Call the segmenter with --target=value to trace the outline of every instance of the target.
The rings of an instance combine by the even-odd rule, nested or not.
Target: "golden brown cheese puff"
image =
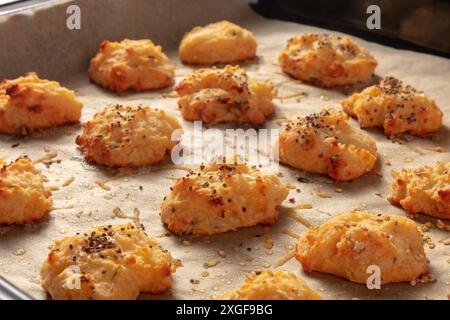
[[[179,57],[182,62],[190,64],[204,64],[229,63],[243,60],[253,58],[256,54],[257,45],[256,40],[251,32],[227,21],[223,21],[215,23],[209,24],[203,27],[196,27],[184,35],[179,47]]]
[[[212,68],[199,69],[184,79],[177,87],[177,91],[180,97],[178,103],[180,109],[184,119],[189,120],[201,120],[205,122],[214,124],[227,122],[240,123],[248,123],[254,125],[263,124],[274,111],[275,107],[272,100],[276,94],[276,90],[270,82],[262,82],[250,80],[247,75],[244,69],[238,66],[233,66],[227,65],[224,69]]]
[[[82,105],[76,98],[74,92],[63,87],[62,88],[58,82],[41,79],[33,72],[29,72],[25,76],[12,80],[5,80],[0,83],[0,132],[12,134],[26,134],[30,131],[49,128],[65,124],[74,123],[78,122],[81,116]]]
[[[321,300],[321,295],[312,289],[308,287],[306,283],[300,278],[293,274],[286,271],[279,271],[263,270],[261,271],[254,271],[248,276],[242,286],[230,292],[224,294],[217,299],[220,300]]]
[[[170,152],[177,142],[171,138],[173,132],[181,127],[177,120],[163,111],[144,106],[131,106],[117,105],[108,107],[94,115],[93,119],[84,124],[84,131],[77,137],[76,142],[80,147],[86,160],[92,162],[109,166],[128,167],[134,167],[154,164],[164,159],[166,153]]]
[[[176,182],[170,192],[161,205],[161,220],[170,230],[178,234],[187,233],[198,235],[210,235],[252,226],[259,224],[273,224],[278,218],[277,206],[288,196],[288,189],[281,184],[277,176],[264,174],[257,170],[242,164],[233,165],[229,164],[211,164],[205,166],[201,166]]]
[[[409,214],[423,213],[437,218],[450,219],[450,162],[445,163],[439,162],[433,167],[426,166],[413,169],[404,169],[393,174],[394,179],[391,185],[391,194],[389,200],[394,204],[402,206]]]
[[[33,165],[32,161],[26,157],[19,158],[9,165],[4,165],[0,164],[0,224],[24,224],[31,223],[43,217],[52,208],[51,190],[44,186],[45,179],[38,170]]]
[[[168,58],[163,52],[161,46],[157,46],[150,40],[133,40],[125,39],[120,42],[113,42],[106,40],[101,43],[100,49],[96,56],[91,59],[90,67],[88,72],[91,80],[106,88],[116,92],[120,92],[132,89],[132,90],[139,91],[164,88],[169,86],[173,83],[174,69]]]
[[[162,293],[171,286],[171,273],[175,272],[177,264],[168,251],[163,249],[156,240],[152,239],[144,232],[143,227],[132,224],[99,227],[82,235],[64,238],[55,242],[49,254],[40,271],[42,288],[48,292],[53,299],[113,300],[122,299],[135,299],[140,292],[156,294]]]
[[[377,127],[382,127],[386,135],[395,135],[407,132],[413,135],[421,136],[438,131],[442,124],[443,114],[434,101],[426,96],[423,92],[417,90],[409,85],[405,85],[399,80],[393,77],[386,77],[377,85],[371,86],[365,89],[361,93],[356,93],[341,101],[344,111],[357,119],[362,128]]]
[[[422,238],[415,222],[407,218],[391,215],[378,215],[360,211],[355,211],[344,213],[317,227],[312,228],[298,240],[296,258],[300,261],[304,270],[308,272],[316,271],[330,274],[345,278],[353,282],[365,284],[370,275],[367,271],[369,266],[376,266],[380,268],[381,284],[407,281],[411,281],[426,273],[428,261],[424,251]]]
[[[336,180],[349,180],[357,178],[372,170],[377,160],[377,150],[375,142],[371,137],[358,128],[351,126],[348,122],[348,117],[341,111],[330,109],[295,120],[288,124],[281,133],[279,139],[280,161],[293,167],[303,170],[316,173],[327,174]]]
[[[327,87],[332,87],[355,84],[369,79],[377,65],[377,61],[371,56],[367,49],[361,47],[353,40],[349,37],[345,36],[336,36],[324,34],[305,34],[305,35],[289,39],[286,46],[279,56],[279,62],[283,70],[296,79],[311,83],[318,86]]]

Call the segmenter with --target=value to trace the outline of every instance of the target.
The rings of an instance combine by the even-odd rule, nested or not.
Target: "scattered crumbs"
[[[313,205],[312,207],[312,204],[306,203],[308,204],[301,204],[294,207],[296,209],[312,209]]]
[[[322,198],[332,198],[332,197],[329,193],[321,191],[322,190],[318,187],[314,188],[314,193],[315,191],[316,195]]]
[[[335,191],[337,193],[342,193],[343,191],[343,189],[341,188],[336,188]]]
[[[320,99],[323,101],[328,101],[331,99],[329,97],[324,95],[320,95]]]
[[[203,277],[208,277],[209,276],[209,272],[205,270],[201,273],[202,278]]]
[[[190,283],[196,285],[200,283],[200,280],[196,279],[190,279]]]
[[[267,262],[264,262],[260,265],[265,268],[270,268],[271,266],[271,264]]]
[[[272,249],[273,247],[273,240],[271,236],[269,227],[265,226],[267,227],[264,227],[264,233],[265,243],[264,245],[266,249]]]
[[[106,191],[110,191],[111,189],[107,184],[106,186],[107,181],[96,181],[95,184],[96,184],[101,188]]]
[[[74,183],[75,177],[73,176],[71,177],[62,184],[62,187],[66,187],[69,186],[73,181]]]
[[[223,250],[218,250],[217,253],[220,257],[225,258],[226,256],[225,251]]]
[[[168,232],[162,232],[156,235],[157,238],[169,237],[170,235],[170,233]]]
[[[414,162],[414,159],[410,157],[408,157],[404,159],[405,164],[406,163],[410,163]]]
[[[25,252],[25,249],[21,248],[17,248],[19,249],[14,250],[13,254],[17,256],[21,256],[25,254],[26,250]]]
[[[205,262],[203,265],[204,268],[209,268],[214,267],[220,263],[220,261],[218,260],[212,260]]]
[[[375,192],[374,194],[379,197],[382,197],[382,193],[380,192]]]
[[[448,239],[445,239],[441,242],[445,245],[450,245],[450,238],[446,238]]]

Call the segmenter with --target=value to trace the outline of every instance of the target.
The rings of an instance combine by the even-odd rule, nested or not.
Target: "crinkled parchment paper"
[[[169,233],[160,223],[159,205],[175,179],[187,173],[176,169],[143,169],[128,176],[114,177],[114,172],[84,163],[74,141],[81,126],[67,126],[22,138],[0,134],[0,155],[10,161],[23,154],[42,161],[36,165],[49,179],[48,185],[56,187],[53,196],[55,209],[42,221],[26,227],[0,227],[0,274],[37,298],[46,298],[39,284],[39,269],[47,254],[52,241],[99,225],[124,223],[131,219],[114,217],[113,210],[118,206],[125,215],[132,216],[135,208],[139,209],[141,220],[148,232],[184,264],[173,277],[173,286],[166,294],[158,296],[145,295],[141,298],[166,299],[210,298],[240,285],[248,272],[255,269],[275,267],[278,260],[293,251],[295,239],[285,233],[303,234],[308,228],[287,214],[282,214],[278,222],[267,229],[259,226],[211,237],[180,237]],[[177,45],[183,33],[192,27],[225,18],[240,24],[253,31],[259,43],[257,60],[245,64],[250,76],[259,79],[270,79],[278,86],[280,98],[276,99],[277,111],[267,127],[278,128],[280,118],[306,115],[326,107],[340,108],[338,101],[346,96],[341,90],[325,90],[294,81],[282,73],[277,63],[277,55],[289,37],[307,32],[333,32],[298,24],[264,19],[256,15],[244,1],[105,1],[75,1],[82,9],[82,30],[68,31],[65,26],[67,1],[35,10],[0,18],[0,75],[5,78],[16,77],[28,71],[36,71],[43,77],[59,80],[74,91],[84,104],[82,123],[107,105],[119,103],[146,104],[165,109],[178,118],[187,132],[192,131],[192,124],[182,120],[172,90],[116,96],[90,83],[86,73],[90,57],[94,55],[102,39],[142,38],[149,37],[162,44],[176,67],[176,82],[194,69],[181,65],[176,56]],[[376,129],[366,131],[377,141],[380,158],[375,172],[351,182],[334,183],[328,178],[282,167],[282,180],[300,190],[291,189],[290,196],[296,203],[284,202],[285,207],[310,204],[313,208],[296,211],[313,225],[317,225],[344,211],[360,208],[376,213],[390,213],[405,216],[404,212],[387,201],[392,170],[423,165],[431,165],[440,160],[449,160],[450,88],[450,61],[444,58],[391,48],[359,40],[379,60],[376,76],[393,75],[424,91],[435,100],[445,114],[443,129],[431,139],[402,137],[408,144],[393,143]],[[330,299],[422,299],[426,298],[445,299],[450,291],[450,246],[445,246],[441,241],[450,237],[450,233],[432,227],[428,234],[436,246],[431,250],[425,242],[426,252],[430,261],[430,272],[438,279],[434,282],[412,285],[408,283],[383,286],[381,290],[369,290],[365,287],[336,277],[317,273],[305,274],[296,260],[292,259],[280,267],[303,277],[308,284]],[[419,222],[437,221],[421,216]],[[96,183],[111,178],[103,187]],[[435,147],[442,147],[445,152],[435,152]],[[199,280],[198,284],[191,283],[191,279]],[[268,239],[274,240],[271,249]]]

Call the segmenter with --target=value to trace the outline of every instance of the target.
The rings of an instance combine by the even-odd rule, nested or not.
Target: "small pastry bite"
[[[177,181],[161,205],[161,221],[173,232],[179,234],[210,235],[252,226],[259,224],[269,225],[275,223],[279,214],[276,207],[288,196],[288,189],[281,184],[277,176],[265,174],[244,164],[228,164],[212,163],[198,168]]]
[[[25,134],[35,130],[51,128],[56,126],[78,122],[81,116],[82,103],[77,100],[73,91],[63,87],[58,82],[41,79],[33,71],[23,76],[13,80],[3,80],[0,84],[0,132],[11,134]]]
[[[104,87],[119,93],[128,90],[142,91],[147,90],[164,88],[172,85],[174,77],[174,68],[160,46],[155,44],[150,40],[133,40],[125,39],[120,42],[112,42],[105,39],[101,44],[100,49],[96,56],[91,61],[88,73],[91,80]]]
[[[143,227],[129,223],[129,224],[99,227],[92,231],[55,241],[47,258],[41,268],[40,274],[42,287],[54,300],[103,300],[136,299],[139,293],[161,294],[171,286],[171,274],[175,272],[178,264],[171,256],[169,252],[161,247],[158,242],[146,234]]]
[[[423,246],[423,240],[415,222],[405,217],[390,215],[372,214],[362,211],[354,211],[347,213],[343,213],[323,224],[308,230],[309,231],[298,240],[296,257],[300,262],[304,270],[308,272],[316,271],[331,274],[357,283],[366,284],[371,273],[367,271],[369,266],[376,266],[380,268],[381,284],[410,281],[414,280],[428,272],[427,268],[428,262]]]
[[[423,93],[393,77],[386,77],[377,85],[371,86],[365,89],[361,93],[356,93],[341,101],[343,108],[346,113],[356,118],[363,128],[376,127],[382,127],[386,135],[397,135],[403,133],[407,133],[418,136],[423,136],[438,131],[442,124],[443,113],[432,99],[428,97]]]
[[[289,39],[286,46],[279,56],[279,62],[284,72],[299,80],[311,83],[318,86],[327,87],[332,87],[350,85],[365,81],[371,77],[377,64],[377,62],[366,49],[362,47],[352,39],[346,36],[336,36],[324,34],[305,34],[305,35]]]
[[[47,181],[41,174],[39,170],[34,167],[32,161],[26,157],[21,157],[8,165],[0,164],[0,224],[28,224],[40,219],[50,211],[52,206],[51,192],[50,188],[46,188],[43,183]]]
[[[217,299],[222,300],[322,300],[321,295],[314,290],[308,287],[306,283],[300,278],[293,274],[286,271],[279,271],[263,270],[261,271],[254,271],[248,276],[242,286],[230,292],[224,294]]]
[[[316,173],[327,174],[334,179],[343,181],[357,178],[372,170],[377,160],[377,150],[375,142],[371,137],[358,128],[351,126],[348,122],[348,117],[343,112],[332,109],[325,109],[318,113],[300,118],[288,124],[285,129],[281,132],[279,140],[280,161],[295,168]]]
[[[422,213],[436,218],[445,219],[450,219],[450,163],[439,162],[433,167],[426,166],[413,169],[404,169],[393,174],[394,179],[391,185],[391,192],[389,200],[392,204],[399,205],[405,209],[410,214]]]
[[[229,122],[236,123],[248,123],[254,125],[258,125],[263,123],[274,113],[275,106],[272,100],[276,94],[276,90],[273,85],[269,82],[254,81],[249,79],[244,69],[238,66],[232,66],[228,65],[224,68],[206,68],[197,70],[191,75],[185,78],[177,87],[177,91],[179,96],[178,104],[184,119],[189,120],[200,120],[212,124]]]
[[[84,124],[83,133],[77,137],[76,142],[80,147],[84,156],[87,161],[109,166],[126,167],[135,167],[154,164],[164,159],[166,153],[170,152],[177,142],[172,140],[172,133],[181,127],[176,118],[167,114],[162,110],[155,109],[145,106],[134,106],[117,105],[108,107],[94,115],[93,119]]]
[[[197,26],[184,35],[179,47],[179,58],[183,63],[192,64],[205,64],[228,63],[235,62],[255,57],[257,46],[256,40],[251,32],[237,25],[227,21],[216,22],[202,27]]]

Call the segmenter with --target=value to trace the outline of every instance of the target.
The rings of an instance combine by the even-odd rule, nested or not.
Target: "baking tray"
[[[48,253],[52,241],[99,225],[129,222],[127,218],[113,217],[113,211],[117,206],[128,215],[137,207],[147,231],[184,264],[174,275],[172,288],[163,295],[140,295],[141,299],[208,299],[239,286],[253,269],[275,268],[280,259],[292,252],[296,241],[285,232],[304,233],[307,228],[286,214],[281,214],[279,221],[270,228],[255,227],[210,237],[175,236],[160,224],[159,205],[176,178],[185,175],[184,171],[173,169],[156,170],[142,169],[128,177],[117,177],[107,182],[109,191],[96,183],[112,178],[112,173],[103,168],[86,164],[73,141],[82,128],[78,125],[57,128],[23,138],[0,134],[0,155],[10,162],[23,153],[34,159],[44,158],[49,150],[57,153],[55,160],[62,160],[48,167],[41,163],[36,166],[48,177],[50,186],[58,187],[53,196],[55,209],[43,220],[26,227],[0,226],[0,274],[36,299],[47,299],[39,283],[39,270]],[[41,77],[59,81],[76,92],[84,107],[81,122],[86,121],[109,104],[121,103],[146,104],[162,108],[179,119],[186,133],[192,132],[192,123],[182,120],[171,90],[116,95],[88,82],[87,71],[90,58],[97,52],[100,42],[105,39],[112,40],[150,38],[163,47],[176,67],[176,83],[195,68],[181,65],[177,58],[177,46],[183,34],[194,26],[225,19],[239,24],[253,31],[258,41],[258,59],[245,65],[250,76],[257,79],[271,79],[278,88],[277,111],[266,127],[279,128],[278,118],[303,116],[326,107],[340,108],[338,101],[346,96],[342,91],[317,88],[292,80],[282,73],[277,63],[278,53],[291,36],[309,32],[334,32],[305,25],[266,19],[254,13],[244,0],[220,1],[205,0],[183,1],[132,0],[128,1],[101,0],[53,1],[35,8],[0,17],[0,73],[2,78],[15,78],[29,71],[36,71]],[[376,76],[393,75],[423,90],[434,99],[444,112],[444,127],[431,139],[403,137],[405,144],[395,143],[384,136],[380,130],[367,130],[377,142],[380,159],[376,169],[378,173],[365,176],[352,182],[334,183],[328,178],[282,167],[282,180],[300,189],[300,193],[292,191],[288,198],[295,198],[296,205],[311,204],[312,208],[297,212],[315,226],[342,212],[360,208],[376,213],[406,214],[401,209],[390,205],[386,199],[391,179],[391,171],[449,160],[450,86],[450,61],[444,58],[408,51],[395,49],[358,39],[379,60]],[[327,299],[447,299],[450,281],[448,260],[450,256],[449,247],[438,241],[450,236],[445,232],[434,228],[428,233],[435,244],[434,250],[425,246],[430,262],[430,271],[438,281],[413,286],[408,283],[386,285],[380,290],[369,290],[364,286],[331,276],[317,273],[305,274],[294,258],[280,267],[300,276]],[[67,7],[72,4],[81,6],[82,30],[66,29]],[[208,276],[204,277],[204,261],[218,260],[217,266],[207,269]],[[66,188],[62,186],[73,176],[76,180]],[[265,245],[267,238],[273,239],[273,249]],[[226,258],[218,257],[217,250],[225,250]],[[420,216],[419,223],[435,220]],[[191,279],[201,280],[199,284],[192,284]],[[288,98],[304,92],[302,97]],[[443,148],[444,152],[435,152],[437,147]],[[326,192],[331,198],[319,197]],[[293,206],[286,201],[283,206]]]

